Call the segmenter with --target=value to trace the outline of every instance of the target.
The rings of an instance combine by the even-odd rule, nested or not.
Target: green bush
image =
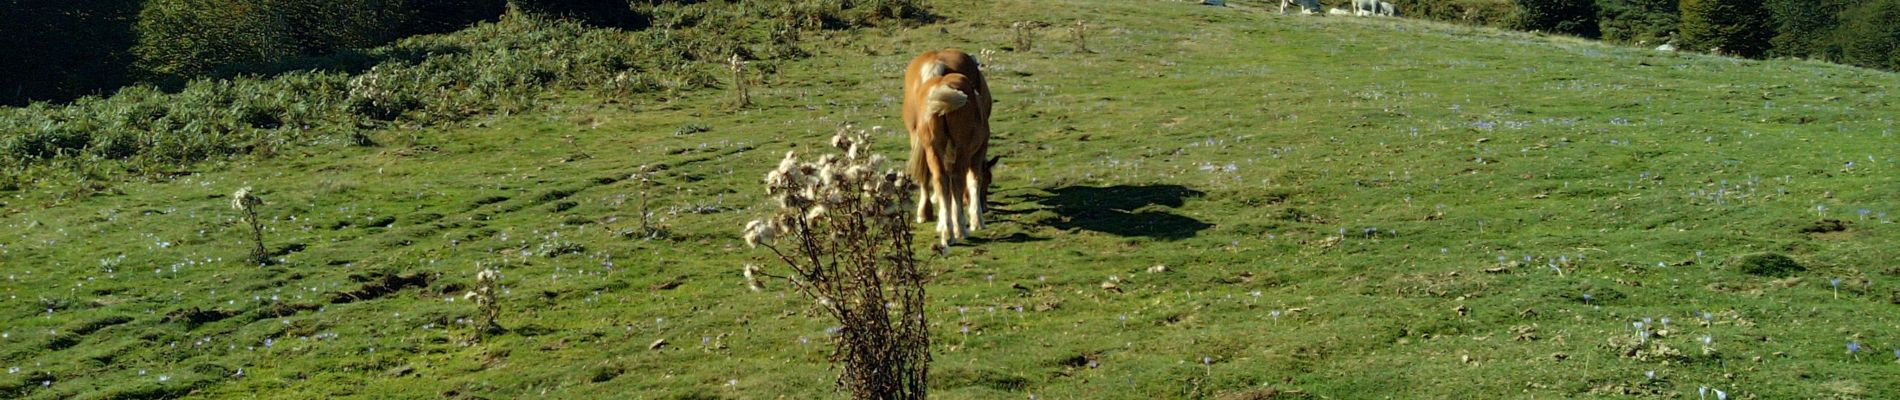
[[[1681,23],[1678,17],[1679,5],[1677,0],[1602,0],[1597,2],[1598,10],[1598,23],[1602,39],[1614,42],[1656,44],[1668,42]]]
[[[1679,4],[1681,16],[1679,35],[1679,47],[1687,50],[1704,51],[1715,50],[1744,57],[1758,57],[1764,55],[1769,48],[1769,40],[1774,36],[1770,13],[1762,0],[1681,0]]]
[[[766,2],[750,8],[724,3],[666,4],[645,8],[667,18],[668,29],[640,31],[589,28],[578,22],[546,19],[529,14],[498,22],[480,23],[452,34],[411,37],[372,49],[312,58],[287,57],[293,47],[277,42],[271,53],[237,48],[258,39],[228,40],[179,28],[151,28],[183,39],[185,44],[155,43],[140,49],[168,57],[215,52],[226,55],[280,54],[275,74],[190,79],[169,95],[153,85],[132,85],[109,97],[85,97],[64,105],[39,104],[0,111],[0,186],[15,187],[41,178],[62,176],[58,168],[95,169],[112,160],[128,160],[126,169],[182,167],[201,160],[239,156],[268,156],[295,146],[316,143],[342,143],[368,129],[384,126],[422,127],[454,123],[482,115],[521,112],[535,107],[536,99],[549,89],[592,90],[606,96],[629,96],[661,90],[691,90],[713,86],[726,58],[737,53],[755,61],[759,72],[770,72],[774,60],[804,56],[796,43],[803,29],[840,28],[827,22],[802,29],[781,16],[798,15],[820,21],[868,21],[900,24],[924,13],[906,8],[907,0],[863,2]],[[156,4],[214,4],[231,0],[152,0],[154,20],[194,21],[207,15],[232,16],[218,21],[256,21],[253,10],[241,7],[214,12]],[[213,62],[158,57],[179,72],[220,68]],[[229,31],[256,30],[279,22],[258,24],[215,24]]]
[[[237,64],[270,62],[292,56],[295,50],[288,36],[289,27],[284,19],[273,15],[266,3],[247,0],[149,0],[141,12],[137,28],[139,35],[138,44],[132,51],[138,58],[137,67],[145,77],[186,77],[206,74],[218,68]]]
[[[1786,277],[1798,272],[1805,271],[1806,268],[1784,255],[1776,253],[1754,253],[1736,257],[1729,262],[1741,272],[1753,275],[1773,277]]]
[[[572,20],[595,26],[629,29],[641,29],[649,25],[645,15],[635,12],[633,6],[644,1],[634,0],[631,4],[627,1],[574,0],[507,0],[508,8],[542,17]],[[661,0],[648,0],[644,2],[661,2]]]
[[[1839,49],[1829,32],[1833,32],[1838,24],[1837,17],[1845,7],[1845,2],[1838,0],[1767,0],[1767,6],[1772,16],[1776,34],[1770,39],[1771,49],[1767,55],[1779,57],[1817,57],[1832,58],[1839,54]]]
[[[1859,66],[1892,70],[1900,69],[1900,0],[1872,0],[1849,7],[1841,16],[1841,23],[1834,33],[1835,40],[1839,45],[1840,56],[1839,61]]]
[[[241,72],[295,58],[330,54],[349,49],[369,48],[405,36],[457,28],[499,12],[499,3],[493,1],[451,0],[151,0],[146,3],[138,22],[137,68],[147,78],[185,79],[217,72]]]
[[[1522,11],[1513,0],[1471,0],[1421,1],[1402,0],[1393,2],[1405,16],[1411,17],[1479,26],[1502,28],[1511,28],[1517,26]],[[1331,1],[1329,7],[1350,8],[1348,1]]]
[[[1522,12],[1518,21],[1518,29],[1573,35],[1588,38],[1596,38],[1601,36],[1597,18],[1598,9],[1594,0],[1514,0]]]

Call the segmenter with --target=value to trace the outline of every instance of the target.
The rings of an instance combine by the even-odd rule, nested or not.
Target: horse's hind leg
[[[967,219],[970,230],[974,231],[984,228],[982,216],[984,198],[981,198],[981,185],[977,170],[972,169],[965,172],[965,189],[962,194],[965,201],[965,208],[968,214]]]
[[[912,147],[909,169],[913,180],[918,186],[917,203],[915,218],[915,223],[923,223],[934,219],[930,208],[932,191],[931,186],[933,181],[925,150],[926,143],[920,143],[918,135],[911,135]]]

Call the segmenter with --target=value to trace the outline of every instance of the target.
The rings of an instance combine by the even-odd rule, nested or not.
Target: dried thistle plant
[[[905,207],[914,185],[906,174],[885,167],[886,161],[882,155],[869,154],[871,134],[845,127],[831,141],[843,154],[824,154],[814,161],[802,162],[790,151],[777,167],[765,176],[766,191],[777,207],[772,216],[748,222],[743,232],[747,245],[769,249],[787,268],[790,274],[774,275],[760,267],[747,265],[748,285],[759,291],[758,277],[785,279],[799,291],[814,299],[819,307],[840,322],[833,356],[845,366],[838,381],[858,399],[925,399],[929,356],[929,341],[924,311],[927,274],[920,267],[912,247],[913,238]]]
[[[735,54],[730,57],[728,68],[733,72],[735,93],[737,93],[736,106],[743,108],[751,105],[746,76],[746,63],[740,55]]]
[[[1071,30],[1078,50],[1079,52],[1090,53],[1094,52],[1087,47],[1087,33],[1088,27],[1086,21],[1082,20],[1077,20]]]
[[[636,177],[639,181],[641,186],[640,193],[639,214],[640,212],[640,230],[642,236],[648,236],[652,231],[651,221],[652,213],[649,208],[649,203],[651,194],[652,178],[652,168],[646,164],[639,167]]]
[[[475,319],[477,330],[483,334],[497,332],[502,329],[496,322],[499,316],[500,310],[498,302],[499,271],[490,267],[481,267],[482,269],[477,273],[475,285],[463,297],[475,303],[478,310],[478,314]]]
[[[647,240],[662,239],[670,236],[667,228],[662,224],[654,224],[655,213],[651,208],[651,202],[653,195],[654,176],[660,168],[650,165],[641,165],[630,178],[638,181],[639,185],[638,211],[639,217],[639,227],[635,230],[622,232],[622,236]]]
[[[232,194],[232,208],[243,213],[243,218],[252,230],[253,247],[249,259],[253,264],[264,265],[270,263],[269,254],[262,240],[262,227],[257,215],[257,208],[265,203],[254,195],[251,187],[243,187]]]
[[[1020,21],[1012,24],[1011,26],[1015,35],[1016,51],[1025,52],[1032,50],[1034,32],[1042,23],[1030,21]]]

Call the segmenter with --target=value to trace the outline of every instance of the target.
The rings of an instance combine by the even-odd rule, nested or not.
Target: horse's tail
[[[935,84],[930,87],[928,92],[925,96],[926,105],[925,110],[927,116],[936,117],[945,115],[968,104],[970,98],[961,87],[968,80],[961,74],[950,74],[936,80]]]

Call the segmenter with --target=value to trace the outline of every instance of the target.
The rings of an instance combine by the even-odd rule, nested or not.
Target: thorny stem
[[[651,214],[648,207],[649,195],[651,188],[651,173],[646,166],[642,166],[640,170],[639,177],[641,183],[640,200],[640,215],[641,223],[640,234],[644,236],[648,236],[652,234],[650,223]]]
[[[253,232],[253,242],[254,246],[251,256],[253,263],[261,265],[269,263],[269,256],[268,251],[263,243],[261,228],[261,224],[258,219],[254,208],[249,207],[245,207],[246,220]]]

